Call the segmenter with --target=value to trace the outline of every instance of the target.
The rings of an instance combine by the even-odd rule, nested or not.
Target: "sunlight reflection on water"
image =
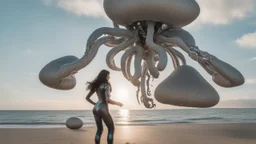
[[[121,109],[118,111],[118,115],[120,116],[119,122],[117,123],[122,124],[129,124],[130,114],[129,110],[127,109]]]

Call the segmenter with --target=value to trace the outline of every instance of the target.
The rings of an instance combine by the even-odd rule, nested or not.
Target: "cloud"
[[[256,32],[252,33],[249,33],[242,36],[235,41],[235,43],[236,43],[241,47],[248,48],[252,49],[250,48],[256,48]]]
[[[53,0],[42,0],[45,5],[51,5]]]
[[[27,54],[32,54],[32,50],[29,48],[27,48],[26,51]]]
[[[202,24],[206,24],[221,25],[228,24],[236,20],[241,20],[248,17],[252,15],[255,10],[256,4],[254,0],[196,0],[198,3],[200,7],[200,14],[198,18],[190,25],[193,26],[198,26]]]
[[[67,11],[75,14],[79,16],[85,16],[98,18],[100,17],[104,17],[104,18],[108,19],[107,15],[106,15],[104,10],[103,7],[103,0],[43,0],[44,4],[47,5],[56,5],[61,8]]]
[[[256,108],[256,99],[234,99],[232,100],[228,100],[222,101],[221,100],[219,104],[214,107],[217,108]]]
[[[256,84],[256,78],[249,78],[245,80],[245,84]]]
[[[27,74],[30,76],[37,76],[39,74],[35,72],[31,72]]]
[[[256,57],[254,57],[248,60],[252,61],[256,60]]]
[[[27,99],[21,100],[14,99],[7,101],[8,100],[4,100],[0,101],[0,109],[5,110],[68,110],[79,110],[84,109],[87,107],[87,109],[92,109],[92,107],[87,106],[85,106],[83,101],[73,101],[55,100],[25,100]]]
[[[256,2],[253,0],[196,0],[198,3],[200,7],[200,14],[198,18],[191,24],[190,23],[189,27],[194,26],[198,26],[202,24],[212,24],[216,25],[221,24],[228,24],[235,20],[241,20],[250,16],[254,13],[256,5]],[[103,7],[103,0],[43,0],[44,4],[47,5],[55,5],[67,11],[75,14],[81,16],[85,15],[84,16],[100,18],[104,18],[109,19],[105,13]]]

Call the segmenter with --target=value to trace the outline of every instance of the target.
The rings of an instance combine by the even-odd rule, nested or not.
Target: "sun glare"
[[[120,109],[119,112],[121,117],[124,118],[129,118],[129,110],[127,109]]]
[[[128,99],[129,97],[129,91],[127,89],[123,88],[118,88],[116,91],[116,96],[119,101],[124,102],[130,99]]]
[[[128,109],[120,109],[119,112],[120,118],[119,122],[120,120],[120,124],[128,124],[129,122],[128,123],[130,116],[130,114]]]

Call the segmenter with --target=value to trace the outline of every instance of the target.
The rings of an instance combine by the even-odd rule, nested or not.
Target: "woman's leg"
[[[107,140],[108,144],[113,144],[114,140],[114,123],[112,118],[109,112],[107,111],[103,111],[102,114],[102,118],[108,129],[108,133]]]
[[[94,116],[96,123],[97,127],[97,131],[95,137],[95,144],[100,144],[100,141],[103,130],[102,119],[99,115],[94,114]]]

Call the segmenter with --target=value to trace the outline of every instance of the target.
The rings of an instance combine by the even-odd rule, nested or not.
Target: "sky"
[[[16,0],[0,0],[0,63],[1,67],[0,76],[0,110],[76,110],[93,109],[92,105],[85,101],[85,97],[88,92],[85,88],[85,83],[92,80],[101,69],[106,69],[111,71],[111,83],[113,87],[112,99],[123,102],[124,104],[123,109],[147,109],[142,105],[138,104],[136,98],[136,88],[123,77],[122,73],[110,70],[107,66],[105,60],[106,55],[110,48],[102,46],[96,56],[90,64],[76,74],[77,84],[74,89],[67,91],[56,90],[49,88],[41,83],[38,78],[39,71],[49,62],[57,58],[68,55],[73,55],[79,57],[83,55],[87,39],[94,30],[101,27],[112,27],[112,21],[106,16],[102,5],[104,0],[28,0],[24,1]],[[228,107],[237,108],[256,107],[256,4],[256,0],[196,0],[200,7],[200,15],[196,20],[184,28],[192,34],[196,41],[197,46],[202,50],[210,53],[214,55],[238,69],[244,76],[246,80],[244,85],[232,88],[226,88],[220,87],[213,82],[210,75],[208,75],[200,65],[185,55],[188,64],[197,69],[200,73],[218,92],[220,96],[220,103],[215,107]],[[167,69],[160,73],[159,79],[154,79],[152,90],[162,81],[173,71],[172,63],[169,58]],[[177,106],[166,105],[156,102],[157,106],[156,109],[163,109],[182,108]],[[122,52],[115,58],[117,65],[119,65]],[[119,107],[111,106],[111,109],[120,109]],[[96,95],[92,95],[92,99],[96,101]]]

